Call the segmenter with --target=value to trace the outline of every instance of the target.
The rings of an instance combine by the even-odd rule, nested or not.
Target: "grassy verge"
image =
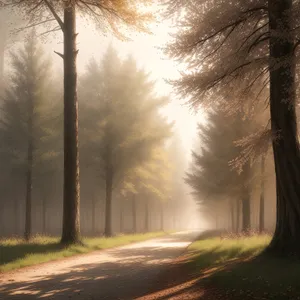
[[[62,247],[59,243],[59,238],[42,236],[33,238],[31,242],[27,243],[20,239],[10,239],[0,240],[0,272],[5,272],[24,267],[51,261],[76,255],[91,252],[97,250],[105,249],[124,245],[135,242],[143,241],[149,239],[165,235],[167,233],[161,232],[152,232],[154,233],[123,235],[110,238],[84,238],[83,240],[84,246],[78,246]]]
[[[258,255],[266,246],[270,240],[270,236],[260,236],[233,238],[224,239],[218,238],[208,238],[197,241],[189,247],[189,258],[188,263],[197,274],[200,283],[213,288],[216,292],[215,299],[296,299],[300,299],[300,287],[299,283],[300,273],[300,261],[267,257]]]

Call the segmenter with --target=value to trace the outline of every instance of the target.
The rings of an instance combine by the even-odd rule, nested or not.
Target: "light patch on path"
[[[84,299],[93,300],[131,300],[142,295],[146,290],[150,289],[155,280],[160,272],[164,270],[171,261],[181,254],[184,249],[188,246],[200,232],[181,232],[176,234],[112,249],[101,251],[53,262],[26,268],[13,272],[0,275],[0,300],[21,300],[44,299],[58,300],[67,299],[79,300]]]

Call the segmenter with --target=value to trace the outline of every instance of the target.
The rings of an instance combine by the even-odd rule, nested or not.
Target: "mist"
[[[109,51],[114,51],[121,63],[132,56],[132,63],[137,69],[149,74],[149,80],[154,81],[151,92],[159,97],[168,97],[163,106],[158,106],[156,111],[164,120],[162,126],[172,126],[169,133],[162,137],[156,145],[149,144],[149,148],[162,148],[163,154],[166,158],[161,162],[163,166],[157,171],[168,174],[155,174],[156,170],[150,170],[153,179],[165,180],[164,186],[157,186],[158,183],[142,182],[143,187],[138,191],[139,184],[146,179],[137,177],[134,184],[125,174],[120,174],[120,181],[113,187],[112,204],[112,234],[166,230],[165,231],[193,229],[201,227],[201,220],[197,206],[184,179],[185,173],[190,157],[190,146],[195,132],[196,116],[173,99],[170,85],[165,82],[176,68],[163,54],[159,49],[169,30],[167,24],[159,36],[154,30],[153,36],[142,34],[130,34],[132,41],[120,41],[114,37],[112,32],[108,32],[105,37],[94,25],[87,25],[84,19],[78,18],[78,39],[79,121],[80,173],[80,229],[83,236],[100,236],[104,234],[105,222],[105,181],[101,173],[102,163],[97,166],[89,158],[87,139],[93,124],[86,124],[91,117],[88,110],[93,109],[95,95],[88,91],[90,87],[87,81],[92,79],[89,68],[93,62],[99,64],[99,71],[109,58]],[[46,93],[52,95],[44,101],[37,123],[49,122],[45,131],[51,131],[36,137],[36,157],[33,157],[31,215],[31,234],[59,235],[62,229],[63,193],[63,122],[62,118],[63,108],[63,76],[62,59],[53,51],[62,52],[62,33],[43,34],[48,30],[42,27],[36,27],[34,47],[40,48],[36,52],[41,52],[42,58],[36,57],[49,61],[50,66],[48,71],[46,84],[51,86]],[[0,232],[1,237],[21,236],[25,233],[26,215],[26,144],[22,131],[10,132],[4,126],[2,136],[2,167],[1,221]],[[16,23],[11,23],[12,16],[8,16],[1,28],[1,57],[3,61],[1,82],[3,87],[2,110],[9,110],[7,106],[10,99],[6,98],[5,89],[10,89],[10,77],[18,75],[21,70],[16,70],[16,56],[25,55],[29,48],[25,45],[31,37],[31,30],[23,30],[16,34],[16,30],[24,24],[17,18]],[[136,162],[125,172],[145,167],[150,160],[152,149],[148,152],[140,162]],[[5,151],[19,151],[18,158],[9,156]],[[9,111],[4,111],[4,122],[13,117]],[[9,140],[5,140],[5,134],[16,134]],[[134,155],[134,147],[131,153],[121,153],[120,155]],[[52,158],[41,158],[52,154]],[[100,141],[98,151],[102,151]],[[99,122],[96,115],[95,124]],[[104,113],[99,119],[106,117]],[[43,144],[44,139],[50,140]],[[98,134],[96,129],[93,134]],[[111,123],[117,123],[117,119]]]
[[[300,295],[298,280],[300,273],[300,207],[299,86],[300,0],[262,0],[240,1],[208,0],[199,1],[165,0],[158,1],[138,0],[0,0],[0,298],[9,300],[54,299],[131,299],[142,300],[165,299],[298,299]]]

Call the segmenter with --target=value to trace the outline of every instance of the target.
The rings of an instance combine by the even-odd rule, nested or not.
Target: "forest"
[[[29,245],[38,243],[40,238],[53,239],[59,247],[84,247],[102,237],[105,241],[138,234],[150,237],[167,235],[174,249],[188,240],[188,254],[195,265],[211,267],[231,259],[296,259],[297,267],[300,254],[300,147],[299,148],[298,119],[299,110],[299,80],[298,48],[300,44],[300,0],[249,0],[245,1],[204,0],[0,0],[0,254],[15,244]],[[121,48],[138,38],[134,36],[148,35],[149,37],[165,32],[169,38],[152,46],[160,51],[156,67],[149,52],[141,65],[139,55],[144,51],[139,48],[129,54]],[[109,36],[100,53],[84,57],[84,71],[79,66],[83,61],[79,55],[101,40],[99,36]],[[179,115],[170,109],[174,102],[180,105],[182,113],[187,109],[189,113],[184,123],[179,123]],[[89,36],[90,25],[98,33],[99,41],[77,42],[84,35]],[[172,65],[167,79],[163,74],[163,60]],[[266,263],[266,278],[274,272],[274,263]],[[157,81],[163,81],[171,91],[164,95]],[[50,47],[49,44],[59,38],[62,51]],[[15,260],[0,257],[0,267]],[[262,277],[256,268],[252,275],[255,280]],[[204,251],[219,258],[202,258]],[[185,135],[191,139],[191,148],[187,150]],[[189,127],[188,119],[195,119],[194,128]],[[272,294],[282,300],[284,291]],[[208,231],[207,243],[201,242]],[[227,254],[220,254],[223,246]],[[193,138],[190,131],[197,129]],[[244,249],[234,252],[239,247]]]

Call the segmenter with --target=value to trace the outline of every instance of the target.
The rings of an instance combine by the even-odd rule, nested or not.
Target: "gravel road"
[[[199,232],[181,232],[175,234],[117,248],[97,252],[26,268],[13,272],[4,274],[0,274],[0,300],[30,300],[34,299],[59,300],[132,300],[142,296],[151,290],[161,272],[167,269],[169,263],[181,254],[184,250],[199,234]]]

